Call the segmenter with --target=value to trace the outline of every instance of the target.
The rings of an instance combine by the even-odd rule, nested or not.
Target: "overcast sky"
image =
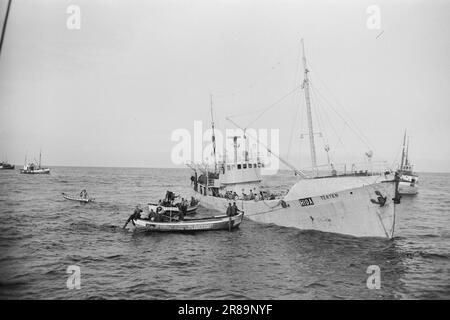
[[[327,160],[322,146],[328,142],[336,162],[363,158],[364,151],[373,150],[374,158],[394,162],[398,156],[404,129],[411,137],[410,156],[418,171],[450,171],[450,36],[450,2],[441,0],[429,1],[339,1],[339,6],[332,1],[229,1],[53,0],[13,0],[0,62],[0,159],[6,156],[11,163],[22,164],[26,153],[29,159],[37,158],[41,148],[45,165],[171,167],[172,132],[179,128],[193,129],[194,119],[209,122],[209,98],[213,93],[216,124],[221,129],[234,127],[224,117],[267,108],[301,83],[300,39],[304,38],[316,105],[313,115],[315,127],[324,134],[317,138],[319,163]],[[281,154],[298,167],[309,166],[307,139],[300,139],[300,134],[306,132],[303,95],[300,89],[259,118],[254,127],[280,129]],[[81,30],[69,30],[66,25],[69,15],[65,12],[71,3],[81,8]],[[368,29],[366,8],[376,4],[381,10],[380,29]],[[258,111],[245,116],[233,118],[244,126],[258,116]],[[7,0],[0,0],[2,23]],[[341,118],[355,125],[356,129],[350,129]],[[354,131],[362,131],[363,139],[357,138]],[[320,100],[322,94],[333,107]]]

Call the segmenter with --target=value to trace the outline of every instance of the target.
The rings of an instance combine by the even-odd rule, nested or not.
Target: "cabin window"
[[[258,166],[255,164],[252,166],[255,168]]]
[[[252,164],[249,164],[249,168],[252,168]]]
[[[238,164],[237,167],[237,169],[241,169],[241,164]]]
[[[264,168],[264,164],[261,164],[261,167]]]
[[[230,165],[227,165],[227,169],[229,172],[230,169]]]
[[[246,169],[247,167],[247,165],[245,164],[243,164],[243,169]]]
[[[261,163],[258,163],[258,168],[261,168]]]

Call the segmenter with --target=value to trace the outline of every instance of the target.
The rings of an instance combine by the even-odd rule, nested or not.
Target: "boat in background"
[[[15,167],[15,165],[12,165],[6,162],[0,162],[0,170],[13,170]]]
[[[408,139],[405,132],[403,142],[402,155],[402,159],[398,171],[400,178],[399,187],[399,191],[400,195],[416,195],[418,192],[418,182],[419,178],[417,174],[413,172],[413,165],[410,163],[408,155],[409,151],[409,136]]]
[[[65,193],[62,193],[64,199],[70,200],[73,201],[81,202],[85,203],[94,202],[95,200],[95,198],[81,198],[83,197],[69,195]]]
[[[23,169],[20,169],[20,173],[25,174],[48,174],[50,173],[50,169],[48,168],[43,168],[41,165],[41,153],[40,151],[39,158],[39,162],[40,163],[36,164],[32,162],[27,164],[27,160],[25,156],[25,163]]]

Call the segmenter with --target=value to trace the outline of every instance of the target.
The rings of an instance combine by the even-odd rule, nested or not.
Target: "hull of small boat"
[[[283,199],[258,201],[250,200],[237,200],[236,203],[240,209],[244,210],[248,219],[258,222],[296,228],[304,230],[313,230],[350,235],[358,237],[375,237],[392,238],[394,234],[395,218],[395,182],[382,176],[372,176],[368,177],[358,177],[307,179],[300,180]],[[202,205],[210,209],[224,211],[230,201],[224,198],[203,195],[194,191],[195,196],[200,198]]]
[[[187,219],[183,221],[173,222],[155,222],[148,220],[138,219],[133,221],[135,229],[142,229],[147,231],[160,232],[196,232],[201,231],[224,230],[234,229],[239,227],[243,219],[243,212],[233,217],[222,216],[200,219]]]
[[[1,165],[0,168],[0,170],[12,170],[16,167],[13,165]]]
[[[62,193],[64,199],[72,201],[82,202],[85,203],[94,202],[94,199],[92,198],[86,198],[88,199],[82,198],[75,196],[68,195],[64,193]]]
[[[21,168],[20,173],[25,174],[48,174],[50,173],[50,169],[42,169],[30,170],[26,170],[22,169]]]

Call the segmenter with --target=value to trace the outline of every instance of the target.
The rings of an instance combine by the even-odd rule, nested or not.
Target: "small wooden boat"
[[[94,202],[95,199],[93,198],[81,198],[78,196],[74,196],[68,195],[62,192],[63,198],[68,200],[81,202],[85,203]]]
[[[135,228],[148,231],[161,232],[194,232],[199,231],[222,230],[229,230],[238,228],[242,221],[244,213],[242,212],[237,215],[231,217],[224,215],[204,218],[188,219],[184,219],[183,221],[171,222],[157,222],[141,219],[132,220]]]
[[[148,205],[149,211],[153,210],[155,212],[160,212],[161,210],[166,213],[178,214],[180,210],[177,206],[164,206],[154,203],[148,203]],[[194,206],[189,206],[187,209],[186,213],[187,215],[194,214],[200,205],[198,203]]]

